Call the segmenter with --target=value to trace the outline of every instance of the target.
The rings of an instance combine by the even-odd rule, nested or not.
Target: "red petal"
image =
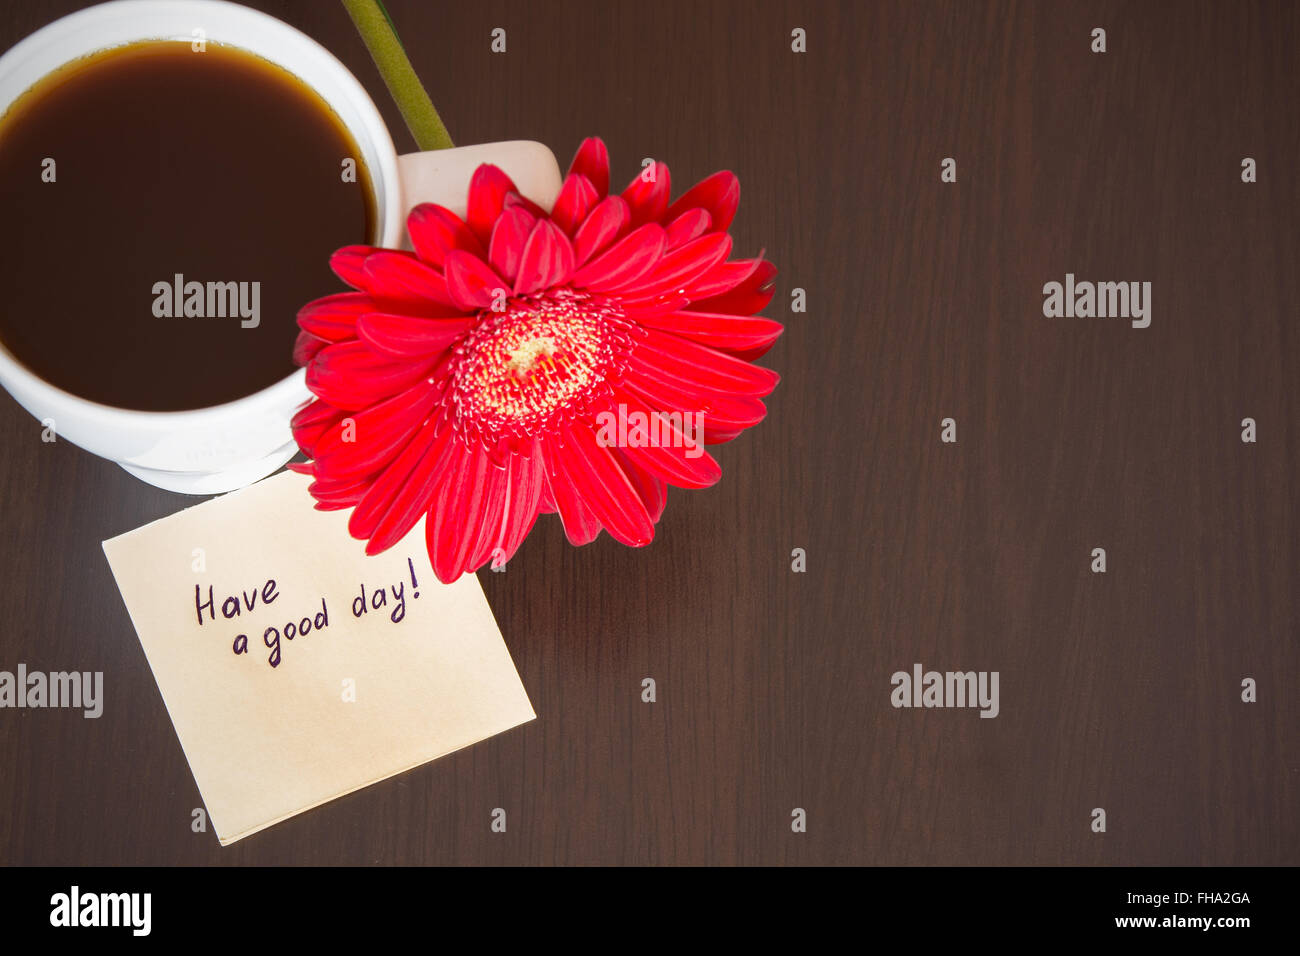
[[[567,177],[557,197],[550,215],[551,220],[569,236],[573,236],[592,209],[602,198],[588,179],[580,174],[573,174]]]
[[[410,441],[442,396],[442,389],[429,382],[420,382],[388,400],[344,418],[321,437],[314,449],[317,476],[333,480],[354,479],[374,474],[389,463]]]
[[[634,298],[645,298],[669,294],[684,296],[687,287],[722,261],[730,254],[732,243],[730,236],[725,233],[710,233],[664,255],[654,269],[636,282],[624,287],[628,296]]]
[[[359,486],[352,489],[347,495],[337,499],[327,499],[318,495],[315,510],[322,511],[330,511],[345,510],[354,506],[360,495],[364,493],[364,486]]]
[[[493,228],[489,249],[488,260],[494,270],[508,282],[513,282],[518,273],[519,265],[525,244],[537,221],[536,217],[521,206],[513,206],[501,214]]]
[[[557,508],[551,493],[545,471],[544,458],[543,461],[543,479],[541,494],[539,504],[539,512],[543,514],[553,514],[557,512]]]
[[[478,535],[464,567],[464,571],[473,571],[499,556],[497,541],[501,530],[507,506],[509,487],[509,473],[508,462],[499,465],[493,462],[489,455],[489,466],[486,472],[483,488],[484,502],[479,524]]]
[[[524,247],[514,287],[516,295],[525,295],[560,284],[569,277],[574,265],[573,251],[568,239],[550,220],[543,219],[536,224]]]
[[[615,448],[614,452],[623,470],[637,491],[646,507],[647,512],[652,522],[657,523],[662,515],[667,503],[667,485],[661,478],[636,464],[621,450]]]
[[[590,507],[586,504],[563,472],[558,462],[558,441],[547,441],[543,461],[546,478],[544,503],[549,502],[560,516],[567,539],[573,546],[582,546],[594,540],[601,532],[601,524]]]
[[[590,182],[600,197],[604,197],[608,194],[609,182],[609,160],[607,148],[601,139],[593,137],[583,141],[578,150],[568,172],[569,175],[580,174]]]
[[[321,511],[340,510],[354,506],[364,494],[368,486],[368,482],[364,480],[343,482],[337,482],[318,479],[308,486],[309,491],[317,501],[316,509]]]
[[[461,250],[483,257],[483,246],[465,222],[453,212],[437,204],[423,203],[413,208],[408,216],[407,226],[413,247],[421,259],[436,267],[442,267],[447,252]]]
[[[458,306],[467,311],[475,311],[490,308],[496,300],[504,298],[510,287],[494,270],[479,258],[460,251],[456,251],[448,254],[445,264],[448,291]]]
[[[384,303],[409,304],[419,307],[432,303],[442,307],[456,304],[448,293],[446,279],[437,270],[416,258],[397,251],[382,250],[369,256],[365,261],[364,270],[370,286],[369,290],[374,297]]]
[[[292,358],[295,363],[300,366],[308,365],[319,351],[330,343],[326,340],[306,331],[299,331],[295,341]]]
[[[539,513],[542,491],[546,482],[539,442],[535,443],[530,453],[512,455],[508,466],[509,474],[506,505],[502,518],[502,523],[495,546],[500,551],[491,555],[494,567],[498,567],[510,559],[531,530]]]
[[[355,326],[359,316],[374,309],[374,300],[366,293],[351,292],[332,295],[317,299],[300,309],[297,315],[297,322],[301,329],[323,339],[334,342],[356,336]]]
[[[363,290],[367,288],[367,282],[363,269],[365,259],[378,249],[367,245],[350,245],[337,250],[330,258],[330,266],[337,276],[353,288]]]
[[[530,213],[533,217],[538,219],[547,217],[547,211],[528,198],[516,192],[511,192],[506,194],[503,205],[503,211],[515,208],[521,208]]]
[[[671,293],[639,298],[620,296],[620,305],[626,316],[642,324],[647,324],[644,320],[649,317],[669,314],[683,310],[691,304],[687,296]]]
[[[664,231],[658,224],[648,223],[631,232],[607,251],[574,273],[571,279],[572,285],[600,292],[617,292],[634,283],[653,268],[660,260],[664,242]]]
[[[647,329],[645,337],[639,342],[629,358],[629,367],[635,366],[643,371],[652,370],[668,379],[691,383],[703,389],[726,393],[761,397],[770,393],[781,379],[777,373],[691,341],[653,329]]]
[[[753,315],[765,309],[776,290],[773,279],[778,270],[771,262],[764,260],[750,260],[751,268],[738,282],[726,291],[707,298],[697,298],[692,304],[692,310],[701,312],[728,313],[740,315]],[[720,270],[740,263],[726,263]]]
[[[307,455],[314,457],[314,449],[321,436],[345,416],[347,412],[323,401],[312,400],[297,412],[291,420],[291,427],[295,440]]]
[[[370,538],[378,522],[388,511],[395,496],[406,484],[410,474],[434,440],[440,419],[430,417],[414,434],[394,460],[376,477],[350,517],[348,526],[350,534],[355,538],[363,540]]]
[[[711,427],[706,424],[703,429],[704,441],[707,444],[718,444],[728,442],[742,434],[745,429],[732,426],[728,426],[725,428]]]
[[[375,482],[371,489],[358,505],[353,517],[357,522],[356,533],[370,528],[366,553],[372,555],[386,550],[403,539],[428,511],[441,476],[454,461],[457,453],[452,447],[455,436],[454,429],[430,420],[399,458]]]
[[[609,449],[601,446],[591,428],[580,422],[566,432],[564,444],[553,447],[560,471],[600,522],[616,540],[633,547],[645,546],[653,539],[654,527],[643,501]]]
[[[349,341],[331,345],[321,350],[307,371],[307,386],[314,394],[337,407],[349,410],[360,410],[397,394],[428,374],[434,363],[430,361],[420,362],[394,361],[376,353],[360,341]]]
[[[619,450],[637,466],[677,487],[690,488],[710,487],[720,479],[721,471],[716,461],[702,448],[703,435],[688,436],[670,420],[624,388],[616,395],[629,416],[635,412],[645,416],[661,415],[657,428],[661,437],[666,429],[670,438],[655,445],[624,446]]]
[[[477,319],[473,317],[458,319],[437,319],[371,312],[361,317],[357,324],[357,333],[360,339],[374,349],[396,358],[424,358],[436,356],[476,324]]]
[[[760,399],[697,389],[693,384],[667,380],[656,373],[649,376],[634,371],[624,377],[622,384],[654,408],[685,413],[703,412],[706,435],[711,430],[743,429],[755,425],[765,417],[766,407]]]
[[[477,543],[483,515],[488,504],[489,472],[495,470],[480,446],[467,446],[461,439],[454,439],[447,452],[453,456],[436,490],[426,525],[426,544],[435,574],[443,583],[451,583],[467,570],[473,550]]]
[[[740,194],[739,181],[733,172],[724,170],[713,174],[695,185],[668,208],[667,216],[670,220],[693,208],[701,208],[708,212],[712,221],[712,229],[719,231],[726,231],[734,218],[738,206]]]
[[[752,353],[756,348],[765,350],[784,332],[781,323],[762,317],[687,311],[680,311],[665,315],[644,317],[639,320],[642,324],[694,340],[710,347],[727,351]]]
[[[697,489],[710,487],[720,480],[721,470],[716,461],[701,445],[696,445],[700,450],[697,457],[689,457],[696,452],[685,446],[647,446],[623,449],[632,464],[655,478],[680,488]],[[701,435],[696,441],[702,443],[704,439]]]
[[[631,223],[634,228],[644,223],[662,221],[668,207],[671,185],[671,177],[667,166],[656,160],[637,175],[621,195],[628,203],[632,216]]]
[[[759,271],[764,260],[758,259],[738,260],[720,263],[694,283],[686,292],[693,302],[720,295],[741,285]],[[710,307],[710,311],[727,311],[727,310]]]
[[[666,231],[666,249],[672,250],[702,236],[709,231],[711,219],[707,211],[698,208],[689,210],[671,219]]]
[[[471,179],[468,198],[468,225],[483,245],[489,241],[492,229],[503,208],[507,193],[518,191],[515,184],[502,170],[490,163],[478,166]]]
[[[576,263],[580,266],[609,247],[629,226],[631,218],[630,210],[623,198],[615,196],[604,199],[594,207],[575,234],[574,242]]]

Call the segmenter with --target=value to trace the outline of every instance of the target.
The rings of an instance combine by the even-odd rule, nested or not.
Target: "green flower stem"
[[[357,28],[420,150],[451,148],[454,144],[427,92],[419,80],[395,32],[391,22],[379,0],[341,0]]]

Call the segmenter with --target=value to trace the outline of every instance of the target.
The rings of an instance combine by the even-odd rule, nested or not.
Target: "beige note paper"
[[[103,546],[221,844],[226,844],[310,808],[534,719],[535,715],[477,580],[472,574],[448,586],[437,581],[428,562],[421,523],[400,545],[371,558],[347,532],[348,513],[314,511],[304,476],[286,472],[229,495],[206,502],[105,542]]]

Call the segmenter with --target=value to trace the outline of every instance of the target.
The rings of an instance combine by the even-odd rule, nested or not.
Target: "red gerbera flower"
[[[559,512],[568,540],[579,546],[605,530],[632,547],[649,544],[666,502],[666,486],[709,487],[721,477],[716,461],[670,425],[658,432],[671,440],[614,447],[602,439],[596,416],[614,409],[674,423],[701,412],[705,443],[726,442],[762,419],[779,375],[749,362],[770,348],[783,326],[755,314],[770,302],[775,267],[761,258],[728,261],[732,243],[727,231],[738,206],[739,182],[728,170],[709,176],[670,205],[670,171],[658,162],[617,195],[608,195],[609,163],[604,142],[593,137],[581,145],[550,214],[517,192],[511,180],[495,165],[479,166],[469,186],[467,222],[442,206],[425,204],[412,209],[407,225],[415,253],[353,245],[336,252],[330,265],[355,291],[320,298],[300,311],[296,361],[307,366],[307,385],[317,397],[292,420],[295,437],[312,462],[296,467],[314,476],[310,489],[319,509],[353,508],[348,530],[375,554],[400,541],[424,514],[431,566],[445,583],[490,561],[498,565],[512,556],[541,513]]]

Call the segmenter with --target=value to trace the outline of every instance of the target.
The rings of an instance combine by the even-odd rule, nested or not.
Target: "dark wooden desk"
[[[99,546],[102,540],[188,505],[65,443],[42,444],[38,423],[0,396],[0,668],[103,670],[107,711],[98,721],[67,711],[0,711],[0,863],[1236,864],[1300,862],[1300,588],[1300,507],[1291,481],[1300,457],[1298,8],[1291,3],[657,2],[388,2],[406,44],[459,144],[528,137],[549,143],[564,163],[585,134],[606,137],[621,185],[653,154],[685,185],[722,166],[740,174],[744,199],[733,232],[740,255],[765,248],[782,270],[772,311],[789,329],[766,361],[785,376],[763,425],[718,452],[725,478],[707,493],[673,493],[653,546],[633,552],[608,540],[572,550],[555,519],[544,519],[505,574],[479,575],[540,718],[534,723],[286,822],[226,849],[189,826],[199,795]],[[1141,331],[1120,320],[1044,318],[1042,286],[1070,271],[1082,279],[1152,281],[1153,324]],[[940,670],[999,670],[1001,714],[891,708],[890,675],[918,663]],[[257,2],[326,44],[359,76],[388,118],[400,150],[413,146],[349,20],[336,2]],[[79,5],[75,0],[8,0],[0,14],[0,49]],[[509,808],[509,832],[490,832],[492,808]],[[1108,29],[1108,53],[1089,52],[1094,26]],[[508,53],[490,53],[490,30],[507,29]],[[1089,572],[1092,548],[1107,549],[1107,574]],[[788,312],[793,288],[807,290],[807,314]],[[1240,182],[1244,156],[1258,160],[1259,182]],[[940,443],[942,418],[957,420],[958,443]],[[1258,443],[1240,442],[1242,418],[1257,419]],[[942,158],[957,159],[958,182],[940,183]],[[807,30],[807,54],[790,52],[792,28]],[[658,681],[658,703],[640,702],[645,676]],[[1244,677],[1258,681],[1258,703],[1240,701]],[[1092,808],[1106,808],[1107,833],[1090,831]],[[808,832],[790,832],[795,807],[807,810]],[[790,571],[795,547],[807,549],[807,573]],[[4,222],[5,243],[22,242],[21,224]]]

